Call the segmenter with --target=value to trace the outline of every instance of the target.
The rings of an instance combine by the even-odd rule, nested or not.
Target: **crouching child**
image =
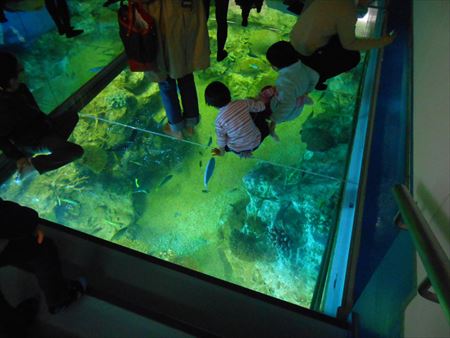
[[[217,80],[208,85],[205,91],[205,99],[207,104],[219,109],[215,124],[218,148],[212,150],[212,156],[222,156],[227,152],[231,151],[243,158],[247,158],[252,156],[252,152],[258,148],[262,142],[271,132],[269,126],[268,120],[270,112],[266,108],[265,104],[261,101],[252,99],[231,100],[231,94],[227,86]]]
[[[275,87],[267,87],[263,88],[260,94],[260,99],[270,106],[271,113],[270,117],[273,122],[272,127],[274,130],[276,124],[293,120],[298,117],[301,113],[305,104],[312,104],[313,102],[308,95],[315,87],[319,80],[319,74],[311,68],[303,64],[299,59],[298,54],[290,43],[286,41],[279,41],[267,49],[266,57],[273,69],[278,72],[278,76],[275,82]]]

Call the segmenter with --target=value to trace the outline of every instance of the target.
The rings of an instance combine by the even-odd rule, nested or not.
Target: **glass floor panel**
[[[149,83],[142,74],[123,71],[88,105],[80,112],[81,118],[72,138],[84,147],[85,155],[81,160],[17,186],[11,179],[0,187],[1,197],[35,208],[41,217],[130,248],[304,307],[310,307],[325,249],[337,220],[349,149],[351,145],[357,95],[364,61],[354,70],[331,81],[329,89],[324,92],[312,92],[314,104],[306,108],[298,119],[279,125],[276,129],[282,140],[278,143],[268,138],[251,159],[241,159],[230,153],[215,159],[215,169],[207,188],[204,184],[205,169],[211,159],[210,150],[215,144],[214,120],[217,112],[204,104],[203,90],[210,81],[220,79],[230,86],[234,98],[255,96],[262,87],[273,82],[276,76],[265,60],[265,49],[274,42],[284,38],[297,18],[265,6],[260,16],[252,12],[248,29],[241,28],[238,8],[231,4],[229,38],[226,46],[230,56],[220,64],[213,62],[210,68],[195,75],[202,119],[194,136],[181,142],[160,133],[165,120],[157,85]],[[215,59],[215,21],[209,20],[213,59]]]
[[[99,71],[108,64],[124,50],[119,38],[116,12],[114,8],[106,8],[102,6],[105,0],[83,0],[75,1],[67,0],[71,13],[71,24],[78,29],[83,29],[84,33],[74,38],[69,39],[64,36],[60,36],[45,7],[35,11],[5,12],[8,21],[0,26],[0,49],[9,51],[14,53],[24,65],[26,76],[26,81],[43,111],[49,113],[66,99],[73,94]]]

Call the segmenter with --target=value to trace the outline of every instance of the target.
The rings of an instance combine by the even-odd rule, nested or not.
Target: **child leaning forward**
[[[218,148],[214,148],[211,153],[215,156],[223,156],[226,152],[231,151],[243,158],[247,158],[252,156],[252,152],[257,149],[262,142],[271,132],[267,120],[270,116],[270,111],[266,110],[266,106],[262,101],[250,99],[245,99],[232,101],[230,92],[226,85],[218,81],[214,81],[208,85],[205,91],[205,99],[207,104],[219,109],[215,122]]]
[[[308,95],[315,87],[319,79],[319,74],[311,68],[303,64],[298,58],[298,54],[289,42],[285,41],[279,41],[271,46],[267,51],[266,56],[273,69],[279,73],[274,87],[264,87],[260,94],[260,99],[270,106],[273,130],[276,124],[293,120],[298,117],[301,113],[305,104],[313,104]]]

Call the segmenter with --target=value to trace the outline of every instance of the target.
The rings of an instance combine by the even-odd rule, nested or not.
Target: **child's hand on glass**
[[[214,156],[223,156],[225,154],[225,150],[220,148],[213,148],[211,151],[211,155]]]

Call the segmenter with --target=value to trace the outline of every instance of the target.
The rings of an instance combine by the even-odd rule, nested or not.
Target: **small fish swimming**
[[[207,145],[208,147],[211,146],[212,142],[212,140],[213,140],[211,136],[210,135]]]
[[[163,185],[169,181],[169,180],[173,178],[173,175],[167,175],[161,182],[159,185],[159,187],[163,186]]]
[[[59,198],[60,203],[61,202],[64,202],[71,205],[76,206],[77,206],[81,204],[77,201],[65,198]]]
[[[205,170],[204,179],[204,185],[205,189],[201,191],[205,192],[208,192],[208,183],[210,180],[213,174],[215,167],[215,159],[213,156],[208,162]]]
[[[136,188],[138,188],[139,190],[140,186],[138,178],[135,178],[135,184]]]

